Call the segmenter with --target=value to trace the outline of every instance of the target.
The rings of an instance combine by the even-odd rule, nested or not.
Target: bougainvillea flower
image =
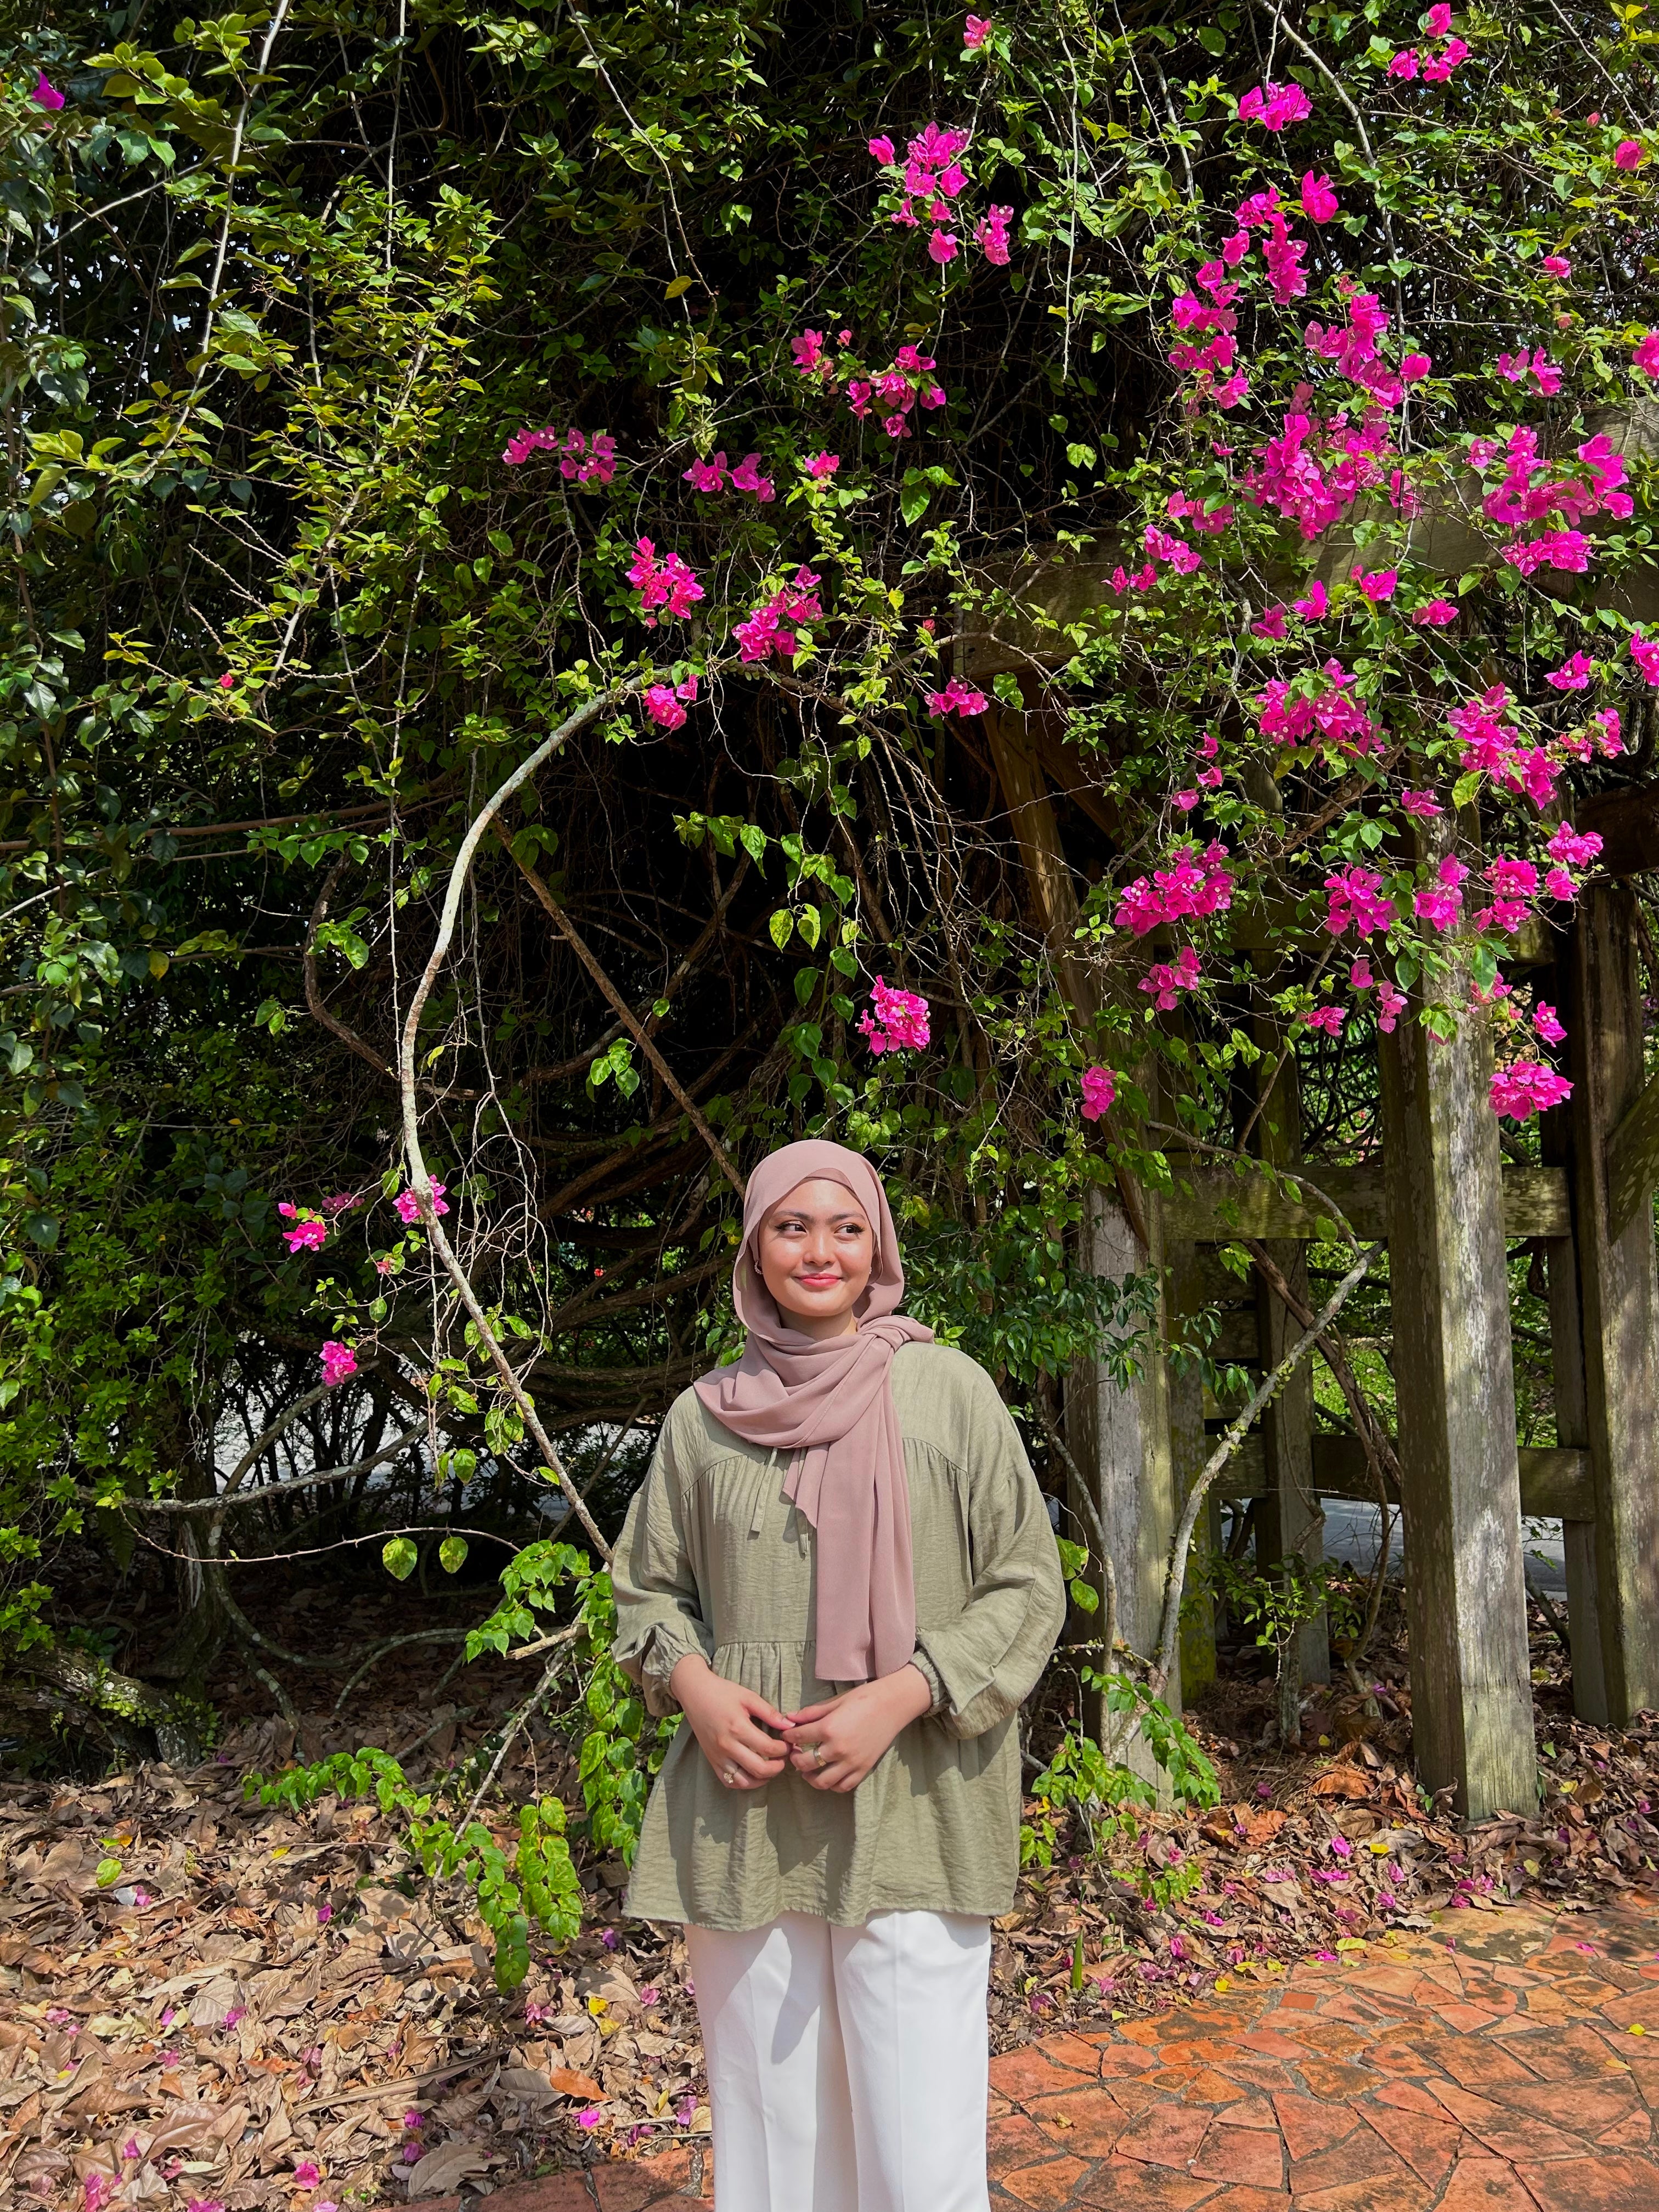
[[[1138,987],[1142,992],[1152,995],[1155,1010],[1165,1012],[1176,1006],[1178,992],[1195,990],[1202,978],[1200,963],[1194,949],[1189,945],[1182,947],[1173,963],[1155,963]]]
[[[1301,203],[1304,214],[1307,220],[1316,224],[1322,224],[1333,219],[1339,211],[1340,204],[1328,174],[1310,171],[1304,173],[1302,183]]]
[[[1012,206],[997,206],[994,205],[975,230],[975,242],[981,247],[988,261],[995,265],[1006,265],[1010,258],[1007,225],[1013,213]]]
[[[824,451],[806,459],[803,465],[805,474],[811,479],[823,480],[835,474],[840,467],[841,457],[837,454]]]
[[[356,1372],[356,1353],[351,1348],[331,1339],[325,1342],[319,1355],[324,1386],[334,1388]]]
[[[326,1221],[284,1200],[276,1208],[280,1216],[291,1221],[295,1224],[281,1232],[290,1254],[320,1249],[326,1241],[328,1232]]]
[[[652,540],[643,538],[636,542],[636,558],[627,572],[628,581],[641,591],[642,617],[647,627],[656,627],[658,609],[665,611],[667,617],[680,618],[689,615],[694,604],[705,596],[692,570],[675,551],[658,561]]]
[[[969,50],[978,50],[983,47],[994,27],[994,18],[979,18],[970,15],[966,17],[963,33],[963,46]]]
[[[1269,81],[1247,92],[1239,101],[1238,116],[1241,121],[1259,121],[1269,132],[1279,133],[1292,124],[1306,119],[1312,112],[1312,105],[1306,92],[1295,82],[1280,87]]]
[[[1550,859],[1568,866],[1585,866],[1594,861],[1601,849],[1602,841],[1597,833],[1579,833],[1570,823],[1563,823],[1554,831],[1547,848]]]
[[[938,718],[953,713],[964,719],[986,713],[988,703],[986,695],[965,685],[953,675],[943,689],[926,695],[929,714]]]
[[[1097,1121],[1113,1106],[1116,1094],[1114,1073],[1103,1066],[1092,1066],[1083,1071],[1080,1079],[1082,1096],[1081,1115],[1085,1120]]]
[[[698,678],[695,673],[674,686],[659,684],[649,687],[641,694],[647,712],[653,720],[666,730],[674,731],[683,726],[687,720],[685,702],[695,702],[698,694]]]
[[[1620,142],[1614,150],[1613,159],[1616,167],[1622,171],[1631,172],[1638,167],[1644,157],[1643,148],[1638,141],[1627,138]]]
[[[866,1037],[872,1056],[896,1051],[925,1048],[930,1043],[930,1021],[927,1000],[920,995],[886,984],[884,977],[878,975],[872,987],[871,1004],[855,1026]]]
[[[1374,605],[1391,599],[1399,583],[1397,569],[1386,569],[1369,573],[1355,570],[1354,579],[1364,596]]]
[[[34,104],[45,110],[54,111],[62,109],[65,103],[65,95],[52,85],[43,70],[39,73],[37,83],[31,96]]]
[[[1553,1045],[1560,1043],[1565,1039],[1567,1033],[1554,1008],[1547,1003],[1540,1002],[1534,1012],[1532,1024],[1534,1032],[1544,1042]]]
[[[419,1221],[421,1213],[418,1198],[413,1188],[407,1188],[399,1194],[394,1202],[394,1210],[405,1224],[414,1224]],[[433,1178],[428,1183],[433,1212],[436,1215],[446,1215],[450,1210],[445,1201],[447,1186]]]
[[[1544,681],[1557,690],[1577,690],[1587,688],[1594,672],[1594,664],[1589,656],[1582,651],[1577,651],[1563,665],[1547,673]]]
[[[1520,1060],[1493,1071],[1489,1092],[1491,1106],[1498,1115],[1523,1121],[1535,1113],[1560,1103],[1571,1094],[1572,1085],[1555,1071],[1538,1062]]]
[[[1406,995],[1386,979],[1380,979],[1377,985],[1378,1027],[1383,1033],[1390,1033],[1395,1030],[1398,1016],[1405,1008],[1407,1003]]]
[[[1630,653],[1649,685],[1659,687],[1659,639],[1645,639],[1641,630],[1638,629],[1632,631],[1630,641]]]
[[[1458,620],[1459,610],[1455,604],[1443,598],[1437,598],[1415,609],[1410,619],[1418,626],[1444,626]]]

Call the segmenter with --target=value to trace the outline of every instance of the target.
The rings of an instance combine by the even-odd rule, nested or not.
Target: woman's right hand
[[[699,1653],[679,1660],[671,1674],[670,1686],[719,1781],[731,1790],[759,1788],[784,1771],[789,1747],[767,1730],[787,1728],[786,1717],[756,1692],[717,1674]]]

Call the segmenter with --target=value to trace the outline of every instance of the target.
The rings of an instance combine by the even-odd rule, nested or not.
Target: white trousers
[[[717,2212],[988,2212],[986,2162],[989,1923],[984,1917],[912,1911],[882,1912],[855,1929],[791,1912],[753,1932],[685,1929],[710,2086]]]

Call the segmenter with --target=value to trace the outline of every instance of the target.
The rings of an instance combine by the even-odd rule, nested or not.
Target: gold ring
[[[813,1747],[813,1751],[815,1764],[817,1768],[822,1769],[827,1762],[827,1757],[823,1744],[820,1740]]]

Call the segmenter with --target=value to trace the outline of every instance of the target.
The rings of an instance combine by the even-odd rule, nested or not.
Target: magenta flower
[[[738,642],[741,659],[745,662],[765,662],[772,654],[788,661],[797,650],[797,636],[791,624],[822,620],[823,611],[816,593],[821,577],[804,566],[797,569],[793,580],[780,587],[768,601],[753,609],[745,621],[734,625],[732,634]]]
[[[727,477],[727,464],[726,453],[722,451],[715,453],[709,461],[695,460],[683,475],[683,480],[690,482],[696,492],[706,494],[723,491]]]
[[[1616,167],[1621,171],[1632,172],[1638,167],[1644,157],[1644,149],[1638,141],[1627,138],[1620,142],[1614,150],[1613,159]]]
[[[1085,1120],[1099,1121],[1113,1104],[1116,1096],[1115,1078],[1111,1071],[1101,1066],[1092,1066],[1083,1071],[1080,1079],[1082,1096],[1081,1115]]]
[[[1013,211],[1012,206],[994,205],[975,230],[975,242],[981,246],[988,262],[995,265],[1006,265],[1010,258],[1007,226]]]
[[[752,452],[732,471],[731,481],[735,489],[749,492],[761,503],[768,503],[775,497],[775,489],[773,481],[760,473],[761,454]]]
[[[832,476],[840,469],[841,459],[838,454],[824,451],[807,459],[803,465],[806,476],[816,481],[822,481]]]
[[[303,2160],[294,2166],[292,2179],[295,2185],[302,2189],[313,2189],[319,2185],[322,2178],[318,2166],[312,2160]]]
[[[355,1352],[349,1346],[331,1340],[325,1343],[320,1354],[323,1384],[328,1388],[337,1387],[358,1370]]]
[[[1415,80],[1419,74],[1419,55],[1415,49],[1406,49],[1395,52],[1388,64],[1387,73],[1389,76],[1404,81]]]
[[[591,2106],[579,2112],[576,2116],[577,2124],[586,2130],[592,2130],[599,2126],[602,2117],[601,2107]]]
[[[233,672],[228,671],[222,673],[217,680],[218,687],[223,690],[228,691],[234,688],[235,678]]]
[[[288,1202],[280,1202],[277,1207],[278,1215],[293,1222],[293,1226],[281,1232],[290,1254],[320,1249],[325,1243],[328,1232],[326,1222],[319,1217],[296,1207]]]
[[[918,994],[887,986],[884,977],[878,975],[872,988],[871,1007],[860,1017],[856,1027],[866,1037],[872,1056],[896,1051],[927,1048],[932,1036],[927,1001]]]
[[[1647,683],[1651,686],[1659,687],[1659,638],[1650,640],[1644,637],[1640,629],[1632,631],[1630,641],[1630,653]]]
[[[1492,1109],[1500,1116],[1524,1121],[1535,1113],[1558,1105],[1571,1094],[1571,1083],[1542,1063],[1519,1060],[1494,1072],[1491,1080],[1489,1095]]]
[[[667,553],[659,562],[652,540],[643,538],[636,541],[636,557],[628,572],[628,581],[641,591],[642,617],[647,627],[656,627],[657,609],[663,609],[669,618],[683,618],[690,614],[694,605],[705,595],[692,570],[677,552]]]
[[[1577,651],[1563,665],[1547,673],[1544,681],[1552,687],[1562,691],[1582,690],[1588,687],[1594,672],[1594,665],[1589,656],[1582,651]]]
[[[1327,1002],[1307,1013],[1304,1018],[1306,1027],[1335,1036],[1339,1034],[1345,1020],[1346,1010]]]
[[[931,233],[928,242],[928,252],[931,258],[940,265],[946,264],[956,257],[958,249],[957,241],[954,233],[945,228],[936,228]]]
[[[1294,611],[1306,620],[1312,621],[1322,619],[1328,611],[1328,595],[1324,583],[1316,578],[1310,586],[1307,596],[1292,603]]]
[[[1571,275],[1572,264],[1570,258],[1559,255],[1547,255],[1543,259],[1541,265],[1547,273],[1559,280],[1565,279]]]
[[[953,674],[944,689],[926,695],[929,715],[940,718],[953,712],[964,720],[984,714],[988,705],[987,696],[965,685]]]
[[[1585,866],[1593,861],[1601,851],[1602,841],[1597,833],[1578,833],[1568,823],[1562,823],[1554,832],[1547,848],[1551,860],[1570,866]]]
[[[1166,1012],[1176,1006],[1178,993],[1196,989],[1203,980],[1197,954],[1191,945],[1182,946],[1172,963],[1155,963],[1138,986],[1141,991],[1152,996],[1155,1010]]]
[[[884,166],[894,166],[896,162],[896,150],[892,139],[882,134],[869,140],[867,149],[871,156]]]
[[[1399,583],[1397,569],[1386,569],[1368,573],[1355,570],[1355,580],[1364,597],[1374,605],[1391,599]]]
[[[1448,855],[1439,863],[1437,883],[1417,892],[1414,905],[1415,915],[1439,933],[1444,933],[1456,927],[1462,912],[1462,881],[1469,873],[1466,866],[1453,855]]]
[[[674,686],[660,684],[649,686],[642,695],[647,712],[653,720],[665,729],[672,731],[684,726],[687,718],[684,702],[695,702],[698,695],[699,679],[695,673]]]
[[[326,1925],[333,1917],[332,1905],[325,1903],[317,1908],[317,1919],[319,1925]]]
[[[1449,33],[1453,10],[1449,0],[1437,0],[1437,3],[1430,8],[1425,21],[1425,27],[1431,37],[1444,38]]]
[[[39,74],[37,83],[31,96],[34,104],[45,110],[51,111],[61,110],[65,103],[65,96],[51,84],[42,70]]]
[[[1428,376],[1432,368],[1431,358],[1424,353],[1408,353],[1401,358],[1399,367],[1399,376],[1404,384],[1410,385],[1421,381]]]
[[[1392,900],[1382,895],[1382,878],[1378,871],[1352,866],[1325,878],[1324,886],[1328,894],[1328,914],[1323,926],[1331,935],[1340,936],[1352,927],[1362,939],[1393,927],[1398,917]]]
[[[204,2200],[191,2198],[188,2206],[188,2212],[225,2212],[225,2208],[222,2200]],[[313,2212],[331,2212],[331,2208],[320,2203],[313,2208]],[[332,2209],[332,2212],[338,2212],[337,2207]]]
[[[1312,106],[1305,91],[1294,82],[1280,87],[1269,81],[1247,92],[1240,100],[1237,112],[1240,121],[1259,121],[1266,130],[1277,134],[1293,124],[1307,118],[1312,113]]]
[[[413,1188],[401,1192],[394,1201],[394,1210],[404,1223],[413,1225],[421,1219],[420,1202]],[[432,1212],[435,1215],[447,1214],[450,1210],[444,1201],[447,1187],[433,1178],[428,1185]]]
[[[1340,202],[1327,173],[1310,171],[1305,173],[1302,182],[1301,202],[1304,214],[1307,220],[1316,224],[1322,224],[1333,219],[1339,211]]]
[[[108,2177],[94,2170],[85,2177],[83,2186],[84,2212],[100,2212],[113,2193],[112,2187]]]
[[[808,328],[791,341],[791,348],[796,368],[804,374],[816,374],[827,377],[833,374],[831,365],[826,358],[824,349],[824,333]]]
[[[970,15],[966,17],[963,33],[963,46],[969,50],[979,50],[984,46],[994,27],[994,18],[979,18]]]
[[[1647,332],[1634,348],[1632,364],[1640,373],[1648,377],[1659,377],[1659,331]]]
[[[1444,626],[1458,620],[1459,610],[1455,604],[1443,598],[1437,598],[1415,609],[1411,617],[1413,623],[1419,626]]]
[[[1373,988],[1376,981],[1367,957],[1358,957],[1352,962],[1349,975],[1350,988],[1357,992],[1364,992]]]
[[[1547,1003],[1540,1002],[1534,1012],[1532,1024],[1535,1034],[1547,1044],[1555,1045],[1564,1042],[1567,1033],[1554,1008]]]

